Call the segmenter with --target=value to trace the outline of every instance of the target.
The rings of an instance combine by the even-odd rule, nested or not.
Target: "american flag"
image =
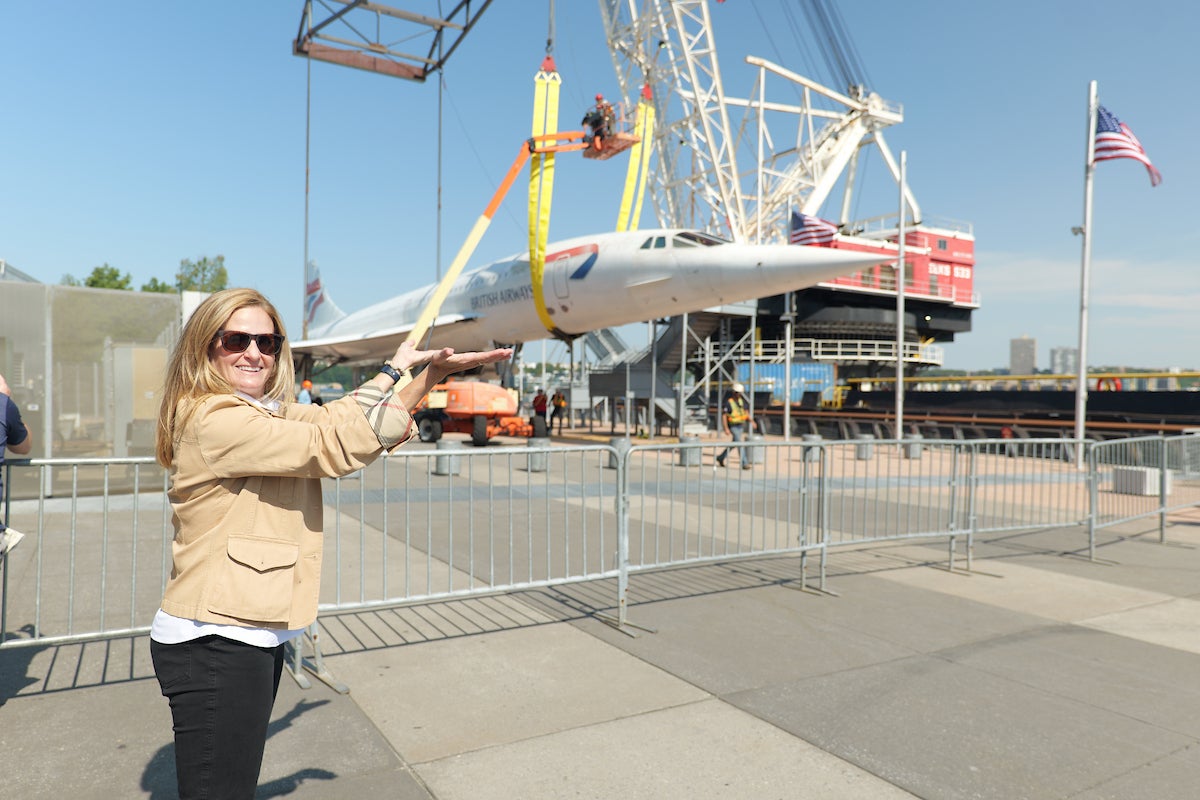
[[[830,243],[839,232],[836,226],[824,220],[795,212],[792,212],[789,240],[790,244],[799,245],[816,245]]]
[[[1140,142],[1127,125],[1121,122],[1103,106],[1099,106],[1096,126],[1094,162],[1122,158],[1134,159],[1144,164],[1148,171],[1152,186],[1157,186],[1162,180],[1161,174],[1152,164]]]

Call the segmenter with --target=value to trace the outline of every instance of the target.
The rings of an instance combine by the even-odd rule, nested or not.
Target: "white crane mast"
[[[721,219],[730,208],[740,220],[743,204],[734,155],[728,146],[733,142],[706,2],[694,0],[675,2],[643,2],[639,10],[637,0],[602,0],[600,7],[623,98],[628,103],[635,102],[644,84],[650,84],[656,108],[657,126],[653,144],[657,167],[651,178],[652,193],[660,220],[667,218],[687,220],[687,225],[739,239],[739,232]]]
[[[656,164],[648,178],[659,224],[698,228],[739,241],[780,242],[785,236],[789,208],[815,216],[845,175],[839,223],[847,233],[856,229],[849,217],[858,170],[859,149],[876,144],[897,185],[900,171],[881,134],[884,127],[903,121],[903,109],[857,87],[848,94],[837,92],[759,57],[746,57],[757,76],[744,98],[727,93],[723,84],[707,0],[600,0],[601,14],[624,102],[635,102],[644,84],[651,85],[658,121],[653,143]],[[910,192],[909,203],[914,222],[920,220],[920,210]]]

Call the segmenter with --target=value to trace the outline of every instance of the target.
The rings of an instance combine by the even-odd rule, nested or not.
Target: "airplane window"
[[[640,247],[640,249],[652,249],[655,237],[649,237]]]
[[[674,236],[676,245],[689,246],[715,246],[728,243],[726,240],[698,231],[682,231]]]
[[[658,236],[660,237],[655,237],[654,249],[663,249],[667,247],[666,237]]]

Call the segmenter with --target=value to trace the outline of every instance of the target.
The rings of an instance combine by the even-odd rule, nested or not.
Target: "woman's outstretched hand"
[[[401,369],[410,369],[423,365],[428,365],[429,370],[438,382],[449,375],[505,360],[511,357],[513,352],[511,348],[500,348],[487,351],[456,353],[451,347],[432,350],[417,350],[413,343],[406,341],[400,345],[390,362],[395,367]]]

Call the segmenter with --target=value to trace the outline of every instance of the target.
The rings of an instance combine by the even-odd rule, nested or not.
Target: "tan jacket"
[[[407,410],[389,397],[366,413],[353,394],[324,405],[285,404],[276,414],[233,394],[205,397],[177,431],[169,496],[174,514],[173,568],[161,606],[174,616],[208,622],[295,630],[311,624],[317,615],[322,551],[323,508],[320,478],[348,475],[374,461],[388,444],[389,449],[410,439],[414,430]]]

